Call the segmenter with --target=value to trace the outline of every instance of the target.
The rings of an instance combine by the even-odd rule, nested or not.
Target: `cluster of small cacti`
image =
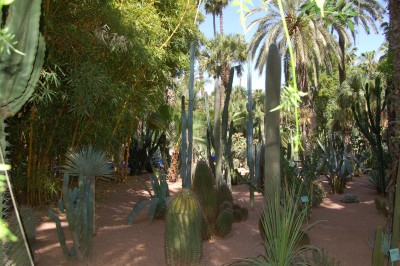
[[[227,184],[223,184],[219,186],[217,190],[217,206],[220,208],[225,201],[229,202],[232,206],[233,204],[233,198],[232,193]]]
[[[184,188],[172,198],[168,206],[165,225],[166,227],[165,243],[166,259],[167,265],[196,265],[200,262],[202,247],[202,237],[201,233],[202,229],[202,210],[198,199],[195,193],[188,189]]]
[[[233,222],[236,223],[240,222],[245,221],[248,219],[249,212],[247,208],[246,207],[242,208],[241,206],[237,204],[233,204]]]
[[[8,243],[10,248],[7,248],[7,254],[8,258],[13,262],[13,265],[29,265],[31,262],[25,246],[25,243],[21,233],[23,233],[20,229],[17,217],[13,215],[10,220],[10,229],[18,238],[17,242],[12,242]],[[28,242],[31,254],[33,254],[36,235],[36,230],[37,218],[34,209],[28,206],[21,206],[19,212],[25,233],[26,238]]]

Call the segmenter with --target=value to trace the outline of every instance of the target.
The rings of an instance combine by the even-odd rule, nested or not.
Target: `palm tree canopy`
[[[299,66],[309,65],[309,61],[319,65],[325,64],[330,66],[340,55],[340,51],[336,41],[317,15],[306,15],[302,10],[302,6],[309,0],[294,0],[292,1],[283,1],[283,9],[293,49],[296,65]],[[282,55],[287,54],[287,42],[284,34],[284,30],[278,6],[278,0],[272,0],[268,5],[268,9],[262,8],[258,8],[254,9],[248,13],[248,17],[260,12],[265,12],[265,15],[255,19],[249,24],[249,28],[257,26],[256,31],[250,43],[249,50],[256,59],[256,67],[262,74],[267,56],[268,48],[271,43],[276,43],[278,46]]]
[[[221,77],[221,69],[230,69],[233,65],[240,76],[243,70],[243,64],[246,60],[247,56],[247,45],[242,35],[238,34],[224,35],[219,34],[213,39],[209,40],[206,44],[206,48],[203,54],[204,57],[203,66],[209,73],[215,77]]]

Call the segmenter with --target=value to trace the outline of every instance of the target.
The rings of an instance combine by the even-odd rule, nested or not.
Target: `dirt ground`
[[[35,249],[35,260],[37,266],[74,265],[165,265],[164,240],[164,220],[158,220],[150,223],[148,209],[143,209],[132,225],[126,225],[126,219],[133,206],[138,200],[148,197],[147,192],[141,189],[139,180],[148,176],[130,177],[128,181],[123,183],[109,183],[102,181],[97,183],[96,220],[97,233],[94,239],[93,256],[89,262],[79,264],[75,261],[68,261],[64,258],[58,241],[54,223],[50,219],[46,219],[38,225]],[[372,250],[371,245],[375,230],[380,225],[385,226],[385,218],[376,211],[374,204],[374,199],[377,195],[373,189],[365,187],[365,177],[355,177],[352,182],[348,183],[345,193],[357,194],[361,203],[340,203],[341,195],[334,195],[328,194],[321,205],[312,209],[310,223],[318,222],[309,232],[311,244],[324,249],[343,266],[362,266],[371,265]],[[222,265],[233,262],[235,258],[255,257],[264,253],[258,228],[258,221],[262,207],[262,196],[256,194],[254,210],[250,211],[248,221],[233,224],[232,232],[226,238],[215,238],[203,243],[202,265]],[[233,186],[234,201],[244,207],[249,208],[249,193],[247,185]],[[181,188],[181,182],[169,183],[172,194]],[[62,225],[67,226],[64,218]],[[73,245],[69,240],[68,245]],[[65,230],[67,237],[69,232]]]

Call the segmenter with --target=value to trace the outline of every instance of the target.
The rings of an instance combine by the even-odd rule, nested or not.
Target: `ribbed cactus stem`
[[[252,88],[252,71],[248,71],[247,82],[247,91],[248,101],[247,106],[248,118],[246,128],[246,151],[247,163],[249,170],[249,179],[252,185],[249,186],[250,192],[250,208],[253,209],[254,205],[254,174],[255,164],[253,146],[253,111]],[[248,56],[248,64],[250,70],[251,68],[251,53]]]
[[[181,113],[182,119],[182,136],[181,157],[181,164],[182,162],[181,171],[182,187],[184,188],[188,188],[186,183],[187,177],[187,128],[186,130],[187,125],[187,121],[185,107],[185,98],[186,97],[182,96],[181,101],[182,115]]]
[[[197,265],[200,263],[202,246],[201,230],[202,226],[202,216],[200,204],[194,192],[188,189],[184,188],[172,198],[168,206],[165,225],[166,226],[165,235],[165,248],[167,265]]]
[[[193,190],[196,194],[199,199],[201,205],[204,213],[209,222],[214,223],[216,216],[216,200],[214,190],[214,177],[208,165],[205,161],[198,161],[195,171],[193,183]]]
[[[222,172],[222,162],[221,139],[221,120],[220,116],[221,111],[220,100],[221,91],[219,81],[219,79],[216,79],[215,81],[214,110],[214,138],[215,160],[215,173],[216,183],[217,187],[221,185],[223,183]]]
[[[194,43],[191,44],[190,55],[190,66],[189,87],[189,91],[188,114],[188,140],[187,163],[187,172],[185,184],[185,188],[190,188],[191,186],[192,170],[192,164],[193,142],[193,119],[194,97],[194,71],[195,51],[195,47]]]
[[[220,212],[215,223],[215,234],[220,237],[224,237],[230,233],[232,229],[232,224],[234,219],[233,214],[233,212],[232,203],[228,201],[222,203]]]
[[[280,177],[281,179],[280,165],[280,109],[272,112],[270,111],[280,105],[281,72],[281,59],[278,48],[275,44],[271,44],[269,48],[267,60],[266,71],[265,103],[265,167],[264,171],[265,173],[265,195],[267,198],[272,196],[277,192],[279,196],[280,188]]]

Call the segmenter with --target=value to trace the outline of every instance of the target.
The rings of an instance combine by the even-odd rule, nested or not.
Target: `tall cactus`
[[[193,192],[188,189],[184,188],[172,198],[168,206],[165,225],[166,226],[165,235],[165,248],[167,265],[197,265],[200,263],[202,247],[202,238],[201,236],[202,220],[201,206],[194,192]]]
[[[194,178],[193,183],[193,189],[199,199],[201,205],[204,213],[208,221],[212,223],[215,221],[216,215],[216,199],[214,191],[214,177],[210,169],[205,161],[198,161],[195,170]]]
[[[195,52],[195,48],[194,43],[191,44],[190,55],[190,67],[189,88],[189,92],[188,115],[188,140],[187,163],[187,172],[185,184],[184,188],[190,188],[191,186],[192,173],[193,139],[193,119],[194,97],[194,70]]]
[[[44,40],[39,31],[39,27],[41,0],[18,0],[10,5],[7,19],[5,23],[4,28],[8,30],[9,34],[14,36],[10,42],[16,41],[15,50],[11,50],[7,48],[0,50],[0,60],[1,64],[0,75],[0,100],[1,106],[0,117],[0,145],[4,155],[6,148],[6,135],[4,131],[5,127],[5,119],[16,114],[28,100],[32,94],[38,81],[44,60],[45,47]]]
[[[215,168],[215,173],[216,183],[217,187],[221,185],[223,183],[222,172],[222,161],[221,138],[221,120],[220,116],[221,110],[220,102],[221,94],[221,87],[219,83],[219,79],[215,79],[215,87],[214,89],[215,93],[214,98],[215,96],[214,103],[214,139],[215,161],[216,161]]]
[[[249,187],[250,191],[250,208],[253,209],[254,205],[254,185],[255,187],[254,179],[255,175],[254,174],[255,166],[253,138],[253,108],[254,106],[252,98],[252,75],[251,71],[248,71],[247,82],[247,90],[248,102],[246,106],[247,107],[248,117],[246,128],[246,151],[247,163],[249,170],[249,180],[251,184]],[[248,59],[248,64],[250,70],[251,68],[251,54],[249,54]]]
[[[63,253],[66,258],[76,257],[78,260],[83,261],[91,256],[93,243],[93,230],[94,232],[93,223],[94,218],[93,201],[93,191],[90,186],[90,181],[83,176],[79,176],[79,186],[72,189],[68,188],[69,180],[69,176],[66,172],[63,179],[62,194],[62,200],[59,201],[59,207],[61,211],[65,211],[69,229],[72,235],[73,245],[71,249],[69,250],[66,243],[64,232],[61,226],[60,220],[54,211],[50,208],[48,212],[50,216],[56,224],[59,241],[62,248]]]
[[[380,78],[375,78],[375,88],[370,88],[370,84],[367,83],[365,86],[365,90],[366,110],[361,110],[359,102],[352,105],[352,110],[355,120],[357,126],[370,144],[373,152],[376,156],[378,161],[379,181],[378,192],[385,195],[386,191],[386,181],[384,167],[384,160],[382,142],[382,135],[381,114],[384,110],[386,106],[386,97],[382,98],[381,96],[383,91],[381,84]],[[375,106],[374,113],[372,110],[373,106]],[[373,97],[375,100],[374,102]]]
[[[281,178],[280,167],[280,111],[278,110],[271,112],[272,109],[280,105],[281,72],[281,59],[278,48],[274,43],[269,46],[266,69],[265,105],[265,170],[264,168],[265,176],[265,196],[268,197],[273,196],[276,191],[279,195],[280,187],[280,179]]]
[[[44,40],[39,31],[39,25],[41,10],[41,0],[19,0],[12,3],[8,10],[8,15],[6,18],[2,17],[2,22],[4,22],[2,29],[8,33],[11,39],[7,41],[13,45],[12,49],[4,42],[0,44],[0,60],[1,64],[0,71],[0,144],[1,154],[6,156],[7,152],[6,149],[7,145],[5,129],[6,127],[5,120],[18,112],[31,96],[39,79],[40,72],[42,68],[44,60],[45,47]],[[5,215],[5,207],[2,203],[8,200],[5,195],[9,192],[15,209],[17,210],[15,200],[8,176],[6,175],[8,187],[8,191],[0,192],[0,212],[3,218]],[[31,263],[33,264],[32,254],[27,246],[27,252]],[[3,248],[0,248],[0,260],[3,261]],[[21,220],[19,213],[16,211],[17,220]],[[25,234],[22,234],[25,241]]]
[[[187,188],[186,184],[187,176],[187,160],[186,156],[187,152],[187,134],[186,127],[187,123],[186,119],[185,102],[185,98],[186,97],[182,96],[181,101],[182,115],[181,113],[182,125],[182,137],[181,156],[181,165],[182,163],[181,170],[182,188]]]

